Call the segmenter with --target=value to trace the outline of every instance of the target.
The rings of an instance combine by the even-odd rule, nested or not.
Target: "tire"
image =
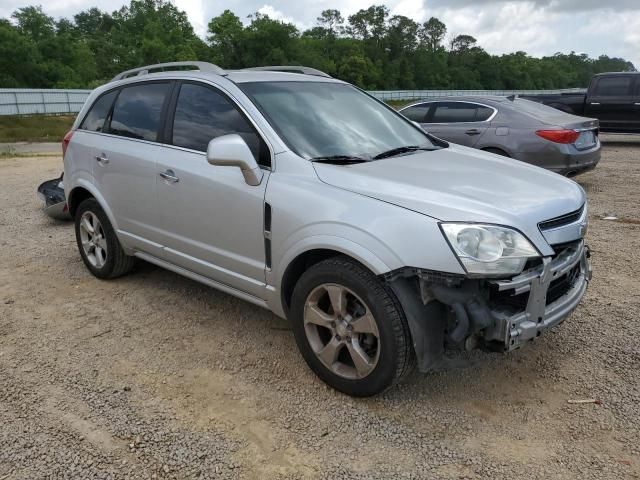
[[[486,152],[491,153],[502,156],[506,157],[511,158],[509,154],[502,150],[497,148],[495,148],[489,147],[491,148],[482,149]]]
[[[112,279],[128,273],[134,266],[135,258],[125,254],[106,214],[95,198],[88,198],[79,205],[74,218],[76,238],[79,251],[83,261],[91,273],[95,276],[102,279]],[[90,232],[91,227],[97,235]],[[84,243],[89,245],[85,250]],[[89,224],[83,224],[87,220]]]
[[[374,395],[384,391],[410,372],[414,364],[414,354],[409,329],[403,310],[393,292],[371,272],[360,264],[344,256],[338,256],[323,261],[310,267],[299,279],[293,292],[289,317],[297,344],[304,359],[317,376],[334,389],[352,396],[365,397]],[[333,308],[340,303],[345,308]]]

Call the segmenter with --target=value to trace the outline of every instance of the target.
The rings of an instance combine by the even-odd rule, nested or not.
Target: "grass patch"
[[[60,142],[73,123],[75,116],[67,115],[34,115],[24,116],[13,115],[9,116],[0,116],[0,143],[23,142]]]

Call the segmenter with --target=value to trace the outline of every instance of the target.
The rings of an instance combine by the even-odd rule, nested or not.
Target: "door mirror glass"
[[[211,165],[222,166],[232,166],[240,168],[247,184],[252,185],[259,185],[262,179],[263,173],[248,146],[241,136],[237,134],[229,134],[215,138],[208,143],[207,152],[207,160]]]

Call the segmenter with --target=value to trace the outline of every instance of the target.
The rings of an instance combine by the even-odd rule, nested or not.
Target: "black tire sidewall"
[[[364,271],[357,273],[350,269],[337,269],[333,266],[323,263],[316,265],[303,274],[296,285],[293,293],[289,318],[296,341],[303,357],[309,366],[323,381],[337,390],[350,395],[364,397],[377,394],[389,387],[396,380],[399,357],[399,349],[397,334],[388,318],[388,312],[381,295],[392,295],[375,276],[353,261],[352,263]],[[303,319],[306,300],[311,291],[318,286],[326,283],[334,283],[342,285],[350,289],[370,308],[376,322],[379,334],[380,357],[374,370],[366,378],[353,380],[338,376],[326,367],[317,357],[310,345],[306,336]],[[363,281],[363,277],[370,277]]]
[[[94,276],[104,279],[110,278],[115,266],[116,249],[120,248],[119,242],[109,219],[97,200],[91,198],[83,201],[78,207],[74,220],[77,245],[81,256],[86,266]],[[107,254],[105,264],[100,268],[93,266],[87,257],[81,244],[80,227],[80,222],[83,214],[88,211],[96,215],[101,223],[107,244]]]

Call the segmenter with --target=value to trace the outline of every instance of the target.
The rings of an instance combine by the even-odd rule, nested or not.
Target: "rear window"
[[[147,83],[123,88],[117,98],[113,112],[108,133],[130,138],[153,141],[157,141],[162,109],[169,87],[169,83]]]
[[[602,77],[598,80],[594,94],[597,96],[626,96],[630,94],[631,86],[634,79],[630,76],[617,76],[613,77]]]
[[[105,121],[117,94],[117,90],[104,94],[95,101],[80,127],[80,129],[97,132],[103,131]]]
[[[527,113],[537,118],[543,118],[549,116],[557,116],[562,114],[560,111],[552,107],[533,101],[520,98],[515,98],[511,103],[515,109],[521,112]]]
[[[415,122],[424,123],[426,120],[426,116],[431,106],[430,102],[423,104],[415,105],[402,110],[401,112],[404,116]]]

